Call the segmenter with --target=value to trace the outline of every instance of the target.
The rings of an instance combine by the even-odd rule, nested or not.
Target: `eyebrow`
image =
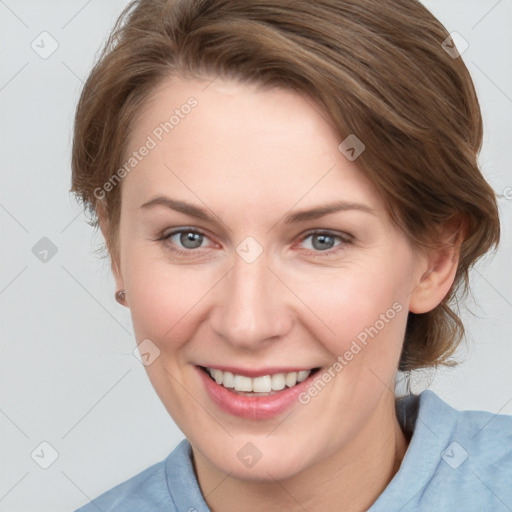
[[[346,211],[355,210],[368,213],[375,215],[375,210],[365,204],[352,202],[340,201],[331,203],[308,209],[292,212],[285,216],[284,223],[289,224],[298,223],[317,219],[327,215],[342,211]],[[144,209],[153,207],[157,205],[161,205],[171,209],[207,222],[215,222],[214,218],[208,214],[206,210],[184,201],[173,199],[163,196],[158,196],[143,204],[139,209]]]
[[[369,213],[375,215],[376,213],[374,209],[364,204],[352,202],[339,201],[337,202],[331,203],[312,208],[294,212],[287,215],[284,220],[285,224],[297,223],[317,219],[327,215],[341,211],[347,211],[354,210]]]
[[[162,205],[168,208],[205,221],[213,222],[214,220],[205,210],[194,205],[183,201],[177,200],[162,196],[158,196],[140,206],[140,209],[149,208],[153,207],[157,205]]]

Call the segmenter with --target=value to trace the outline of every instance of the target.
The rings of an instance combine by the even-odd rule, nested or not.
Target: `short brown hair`
[[[447,53],[442,44],[450,35],[438,20],[416,0],[215,0],[133,0],[122,12],[83,89],[76,111],[72,157],[72,188],[97,224],[97,209],[103,208],[108,226],[106,241],[111,258],[117,258],[117,235],[120,213],[121,185],[100,197],[96,194],[121,166],[130,130],[136,115],[158,85],[173,75],[188,77],[223,77],[270,87],[284,87],[306,93],[329,112],[341,140],[354,133],[367,147],[357,161],[358,167],[374,183],[386,202],[390,216],[418,248],[436,241],[436,228],[457,216],[461,218],[462,242],[458,269],[451,291],[435,309],[423,314],[409,314],[400,366],[401,371],[450,363],[450,358],[464,334],[463,324],[452,308],[458,292],[468,290],[468,269],[483,254],[499,243],[499,220],[495,194],[480,172],[476,159],[482,143],[481,113],[472,80],[460,56]]]

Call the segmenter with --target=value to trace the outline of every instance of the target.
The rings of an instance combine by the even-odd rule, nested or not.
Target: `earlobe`
[[[428,265],[427,269],[422,275],[418,284],[411,294],[411,299],[409,305],[409,310],[413,313],[425,313],[432,310],[439,305],[449,292],[454,282],[458,266],[459,260],[460,246],[462,242],[462,236],[458,229],[455,233],[451,232],[451,237],[443,243],[442,247],[431,250],[427,259]]]
[[[117,290],[115,294],[115,298],[118,303],[122,305],[127,305],[125,301],[126,299],[126,291],[124,290]]]

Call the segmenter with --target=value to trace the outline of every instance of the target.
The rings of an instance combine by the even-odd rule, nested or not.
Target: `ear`
[[[438,239],[439,245],[438,247],[427,250],[426,257],[427,268],[422,275],[419,283],[411,294],[411,299],[409,305],[410,312],[415,313],[425,313],[434,309],[446,296],[449,292],[453,284],[458,266],[459,261],[460,247],[463,240],[463,229],[461,229],[461,219],[457,217],[443,226]]]
[[[124,281],[120,269],[120,265],[118,259],[118,255],[114,253],[113,249],[110,245],[108,241],[111,240],[110,229],[106,212],[106,205],[100,200],[96,208],[96,212],[99,222],[99,226],[106,243],[111,263],[111,268],[116,284],[116,291],[125,290]]]

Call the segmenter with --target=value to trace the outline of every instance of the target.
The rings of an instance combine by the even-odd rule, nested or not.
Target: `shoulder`
[[[477,411],[471,410],[459,411],[449,405],[431,391],[426,391],[421,394],[420,405],[420,412],[423,408],[422,420],[430,422],[433,428],[439,430],[446,442],[450,442],[442,454],[443,460],[451,467],[455,466],[462,467],[466,460],[470,463],[467,465],[485,472],[493,472],[497,467],[510,470],[507,476],[509,485],[512,477],[512,416],[497,414],[485,411]]]
[[[399,494],[407,505],[403,510],[433,510],[500,511],[512,510],[512,417],[483,411],[458,411],[431,391],[424,391],[421,395],[407,397],[398,408],[399,419],[413,425],[411,442],[399,471],[389,486],[388,498],[396,499]]]
[[[443,422],[442,414],[447,413],[451,416],[442,437],[445,446],[442,451],[437,469],[431,480],[432,491],[428,494],[441,493],[441,495],[431,501],[440,504],[448,502],[453,506],[463,506],[467,510],[483,510],[504,511],[512,509],[512,416],[504,415],[483,411],[458,411],[442,401],[438,396],[429,391],[426,398],[431,405],[431,417],[433,421]],[[448,498],[443,498],[444,493]]]
[[[177,511],[173,498],[173,493],[169,485],[168,468],[172,467],[179,471],[181,466],[185,463],[184,458],[187,454],[188,443],[184,439],[171,453],[166,459],[151,466],[96,498],[76,511],[77,512],[115,512],[130,512],[150,510],[165,510],[169,512]],[[186,493],[186,487],[173,490],[177,492]]]

